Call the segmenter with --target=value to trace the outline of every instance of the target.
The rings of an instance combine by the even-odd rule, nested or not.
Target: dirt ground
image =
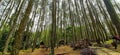
[[[66,55],[80,55],[80,50],[74,50],[69,46],[60,46],[62,47],[55,48],[55,55],[61,54]],[[120,50],[119,46],[120,47],[119,45],[117,50],[111,49],[113,48],[109,49],[101,47],[90,47],[92,48],[96,48],[96,51],[98,55],[120,55],[120,52],[117,51]],[[42,49],[38,48],[40,49],[35,49],[34,52],[31,52],[31,49],[25,50],[21,50],[19,53],[19,55],[49,55],[50,53],[50,49],[47,50],[47,51],[44,49]],[[8,53],[7,55],[9,55]]]
[[[60,46],[62,47],[55,48],[55,55],[59,54],[70,55],[80,55],[80,50],[76,50],[74,51],[71,47],[67,46]],[[96,48],[96,51],[98,55],[120,55],[120,53],[113,50],[101,47],[93,47]],[[31,53],[31,51],[30,50],[24,51],[20,51],[20,55],[49,55],[50,51],[51,50],[46,51],[45,49],[36,49],[35,51]]]
[[[79,50],[73,51],[71,47],[67,46],[60,46],[62,47],[55,48],[55,55],[59,54],[70,55],[80,55],[80,51]],[[30,53],[32,51],[26,51],[28,52],[24,51],[20,51],[20,55],[49,55],[50,51],[51,50],[46,51],[45,49],[36,49],[34,52]],[[25,52],[27,53],[24,53]]]

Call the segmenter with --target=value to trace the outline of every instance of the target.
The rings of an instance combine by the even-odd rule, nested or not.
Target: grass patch
[[[113,41],[114,40],[109,40],[104,43],[108,44],[111,44]]]
[[[0,52],[0,55],[2,55],[2,52]]]

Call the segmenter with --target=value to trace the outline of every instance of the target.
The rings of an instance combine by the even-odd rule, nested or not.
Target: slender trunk
[[[51,38],[51,55],[54,55],[54,49],[55,45],[54,47],[55,44],[54,39],[55,41],[56,33],[56,0],[52,0],[52,7],[53,5],[52,10],[52,25]]]
[[[11,4],[6,12],[7,6],[6,7],[3,12],[2,14],[1,19],[4,19],[1,21],[1,23],[0,29],[2,29],[6,23],[6,22],[8,19],[8,18],[10,15],[12,11],[12,9],[14,6],[14,1],[9,1],[8,6],[10,2],[10,4]],[[2,18],[3,16],[5,17],[4,18]],[[4,16],[4,12],[5,14],[5,16]],[[10,9],[11,9],[11,10],[10,11]]]
[[[2,0],[0,0],[1,3]]]
[[[116,28],[118,32],[119,37],[120,36],[120,32],[119,29],[120,31],[120,26],[119,17],[117,15],[117,13],[116,13],[114,8],[110,0],[103,0],[106,6],[108,12],[112,21]]]
[[[7,9],[8,5],[12,3],[11,2],[13,1],[9,0],[5,8],[2,13],[1,17],[0,18],[2,18],[4,14]],[[0,19],[0,22],[2,22],[2,19]]]
[[[26,26],[29,19],[29,16],[32,10],[32,8],[34,0],[30,0],[28,4],[27,8],[25,12],[25,14],[22,20],[21,21],[20,25],[18,29],[15,34],[15,39],[13,45],[13,47],[11,55],[19,55],[19,51],[21,47],[21,44],[22,36]]]
[[[10,39],[11,38],[13,33],[14,33],[16,26],[17,23],[16,22],[19,15],[20,11],[22,7],[22,5],[20,9],[20,10],[14,14],[17,14],[14,18],[13,24],[11,28],[11,30],[8,35],[8,37],[6,41],[5,46],[3,51],[3,55],[7,52],[7,50]],[[17,7],[16,12],[18,9]],[[23,3],[23,2],[22,1],[22,3]]]

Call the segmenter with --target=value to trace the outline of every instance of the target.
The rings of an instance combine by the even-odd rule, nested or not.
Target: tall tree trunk
[[[52,0],[52,7],[53,5],[52,10],[52,24],[51,37],[51,55],[54,55],[54,49],[55,45],[54,47],[55,44],[54,39],[55,41],[56,33],[56,0]]]
[[[108,18],[109,18],[107,14],[106,13],[106,12],[102,6],[101,2],[99,1],[97,1],[97,5],[99,8],[101,14],[102,14],[105,21],[104,23],[106,24],[109,30],[109,32],[111,35],[115,35],[116,34],[114,30],[116,29],[112,27],[114,26],[110,23],[110,22]]]
[[[2,22],[2,18],[4,14],[7,9],[8,5],[12,3],[11,2],[13,1],[9,0],[6,6],[5,5],[5,9],[4,9],[0,18],[1,18],[0,21],[1,22]]]
[[[93,27],[93,31],[95,34],[94,33],[95,40],[98,39],[99,39],[97,29],[98,31],[97,25],[95,20],[94,15],[91,8],[89,4],[87,3],[88,10],[90,18],[92,22],[91,22]]]
[[[120,26],[119,17],[117,15],[117,13],[116,13],[114,8],[110,0],[103,0],[106,6],[108,12],[112,21],[116,28],[118,32],[119,37],[120,35]]]
[[[28,4],[27,9],[26,8],[25,14],[22,20],[21,21],[20,25],[18,29],[15,34],[15,39],[13,44],[13,48],[11,54],[12,55],[19,55],[19,51],[21,47],[21,44],[22,36],[26,26],[29,19],[29,16],[32,10],[32,8],[34,0],[30,0]]]
[[[8,35],[8,37],[6,41],[5,46],[3,51],[3,55],[7,52],[7,50],[10,39],[11,38],[13,33],[14,33],[16,26],[17,22],[16,24],[17,20],[17,19],[20,13],[22,7],[21,5],[19,11],[15,13],[16,15],[17,16],[13,17],[14,19],[13,24],[10,31]],[[18,6],[16,10],[17,11],[19,6]],[[23,5],[23,2],[22,3]],[[19,4],[20,4],[20,3],[19,2]]]
[[[2,19],[4,20],[1,20],[1,24],[0,29],[2,29],[6,23],[6,22],[8,19],[8,18],[10,15],[12,11],[12,9],[14,6],[14,1],[8,1],[10,2],[6,5],[8,5],[11,4],[8,9],[9,10],[6,10],[8,6],[6,6],[6,7],[3,12],[1,18]],[[4,15],[5,13],[5,17]]]

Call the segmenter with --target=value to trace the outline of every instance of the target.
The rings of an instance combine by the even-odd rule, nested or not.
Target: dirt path
[[[58,54],[65,53],[62,55],[80,55],[80,50],[74,50],[69,46],[62,46],[58,48],[55,48],[55,53],[56,55]],[[27,49],[29,50],[26,50],[22,51],[24,50],[20,51],[20,54],[18,55],[49,55],[50,51],[51,50],[47,51],[43,50],[45,49],[35,49],[35,51],[33,52],[31,52],[31,49]],[[120,55],[120,53],[106,48],[100,47],[89,47],[95,49],[98,55]],[[0,55],[1,55],[1,54],[0,53]],[[9,55],[9,54],[8,53],[8,55]]]
[[[98,55],[120,55],[120,53],[118,52],[116,52],[112,50],[106,48],[96,47],[97,51],[96,49]]]
[[[55,53],[56,55],[58,54],[65,53],[62,55],[80,55],[80,50],[74,50],[70,47],[68,46],[62,46],[58,48],[55,48]],[[116,52],[112,50],[106,48],[100,47],[90,47],[94,49],[95,49],[98,55],[120,55],[120,53],[118,52]],[[51,50],[47,51],[41,50],[40,49],[36,49],[34,52],[30,52],[30,49],[28,52],[24,51],[26,52],[21,52],[21,54],[19,55],[49,55],[50,51]]]

